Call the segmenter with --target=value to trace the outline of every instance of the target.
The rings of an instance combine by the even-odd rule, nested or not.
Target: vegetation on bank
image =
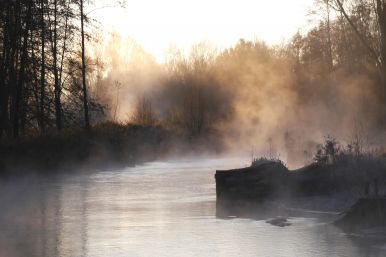
[[[313,159],[308,164],[301,168],[289,172],[301,178],[300,189],[309,196],[314,195],[334,194],[343,192],[347,193],[349,192],[356,196],[364,196],[386,194],[386,154],[383,148],[377,148],[365,147],[362,139],[354,141],[346,145],[342,144],[336,139],[330,136],[326,136],[324,142],[316,147]],[[278,164],[285,166],[285,163],[277,157],[262,158],[254,158],[250,166],[259,168],[260,166]]]
[[[376,138],[385,129],[386,47],[386,23],[380,23],[386,15],[385,4],[380,1],[315,1],[316,14],[312,28],[302,33],[296,33],[288,42],[273,47],[259,41],[240,40],[234,45],[221,50],[206,42],[194,45],[189,53],[172,48],[164,63],[159,63],[138,44],[112,36],[111,42],[97,42],[97,26],[83,10],[84,0],[12,1],[0,1],[0,114],[1,166],[2,170],[34,163],[38,167],[53,167],[60,163],[95,162],[134,162],[143,159],[150,159],[168,152],[188,152],[195,147],[218,151],[224,138],[232,145],[248,147],[252,140],[260,142],[273,137],[272,144],[285,149],[289,153],[313,150],[315,134],[333,131],[340,136],[351,126],[354,119],[363,121]],[[365,154],[357,155],[355,145],[336,151],[333,141],[332,146],[322,149],[315,158],[316,163],[327,165],[346,162],[374,162]],[[117,123],[127,121],[139,125],[124,125]],[[83,131],[90,124],[92,129]]]
[[[106,120],[123,121],[134,113],[133,106],[136,99],[142,99],[143,107],[153,111],[147,122],[159,120],[199,133],[208,129],[221,128],[224,133],[250,135],[252,130],[268,139],[275,134],[298,129],[306,124],[310,129],[342,129],[347,122],[355,117],[372,126],[380,126],[385,119],[385,101],[384,97],[386,44],[382,43],[386,33],[385,24],[378,22],[386,13],[380,1],[316,1],[313,7],[315,14],[312,27],[303,33],[298,33],[282,45],[270,46],[260,41],[239,40],[235,45],[222,49],[205,42],[194,45],[189,53],[171,48],[163,63],[159,63],[139,45],[113,36],[110,42],[99,40],[98,26],[83,9],[84,0],[14,1],[7,0],[0,3],[0,137],[24,137],[34,130],[41,132],[91,125]],[[81,47],[84,38],[88,51]],[[235,129],[236,125],[244,131]]]
[[[254,158],[250,167],[236,169],[216,171],[217,216],[222,217],[236,216],[243,217],[255,217],[259,215],[264,215],[266,206],[266,212],[282,213],[286,215],[292,215],[302,210],[327,211],[341,212],[346,210],[359,199],[365,198],[365,203],[348,215],[347,223],[354,223],[372,226],[385,223],[384,215],[385,211],[386,181],[386,156],[382,150],[369,150],[353,151],[352,144],[346,147],[335,139],[331,137],[326,137],[325,142],[319,145],[319,150],[316,150],[315,158],[311,163],[299,169],[289,170],[280,159],[270,157]],[[372,199],[377,199],[374,204]],[[377,210],[381,212],[372,212]]]
[[[106,166],[112,163],[124,163],[131,166],[146,149],[155,153],[160,144],[160,137],[164,138],[166,136],[160,134],[166,133],[157,127],[146,127],[108,123],[95,125],[89,132],[83,129],[70,129],[64,130],[59,133],[55,132],[45,134],[21,139],[17,141],[13,140],[4,140],[0,145],[0,168],[6,172],[10,172],[47,171],[58,168],[78,166],[87,163],[93,165]]]
[[[354,177],[357,176],[361,176],[362,178],[370,181],[378,176],[386,177],[386,153],[384,148],[378,147],[365,147],[362,140],[355,141],[346,145],[341,144],[339,141],[332,137],[326,137],[324,143],[319,146],[313,159],[315,163],[321,166],[326,166],[337,169],[342,172],[346,171],[348,176]]]
[[[176,156],[186,154],[201,154],[207,151],[215,152],[220,151],[221,140],[215,136],[206,136],[191,138],[160,125],[148,125],[124,124],[109,122],[104,122],[93,126],[90,130],[78,129],[69,129],[59,132],[55,132],[23,138],[18,140],[0,140],[0,174],[17,174],[33,172],[55,173],[59,170],[67,169],[65,171],[78,170],[82,168],[107,168],[117,166],[129,166],[144,162],[162,158],[171,155]]]

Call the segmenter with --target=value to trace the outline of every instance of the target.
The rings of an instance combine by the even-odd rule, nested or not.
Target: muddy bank
[[[328,165],[312,164],[297,170],[290,170],[284,166],[281,162],[269,162],[263,164],[240,169],[226,170],[218,170],[215,175],[216,183],[217,205],[217,213],[221,216],[233,215],[240,216],[245,216],[246,213],[254,213],[263,209],[261,204],[271,203],[271,206],[275,206],[271,212],[277,212],[281,215],[293,212],[297,210],[305,210],[319,212],[334,213],[345,211],[359,198],[374,194],[380,194],[385,192],[386,173],[380,165],[378,169],[373,169],[369,172],[362,174],[353,172],[348,166],[340,165]]]
[[[386,227],[386,197],[377,197],[373,198],[362,198],[357,201],[347,212],[343,214],[341,218],[337,220],[334,224],[339,227],[348,232],[374,228],[377,227]]]

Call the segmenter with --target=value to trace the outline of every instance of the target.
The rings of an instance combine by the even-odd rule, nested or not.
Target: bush
[[[332,164],[336,163],[338,155],[340,154],[342,150],[341,146],[338,141],[334,138],[330,136],[327,136],[323,145],[319,145],[316,153],[314,157],[314,161],[317,163],[322,164]]]
[[[273,163],[279,163],[284,165],[282,166],[286,166],[283,162],[283,161],[278,158],[271,158],[261,157],[259,158],[253,158],[251,165],[251,167],[256,167],[264,164]]]

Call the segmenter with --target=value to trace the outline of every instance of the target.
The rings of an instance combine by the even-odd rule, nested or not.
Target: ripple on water
[[[270,225],[263,220],[239,219],[216,219],[214,172],[218,169],[244,167],[248,160],[242,159],[207,159],[149,163],[141,166],[115,170],[96,172],[91,174],[73,175],[54,180],[38,179],[25,180],[2,183],[0,189],[0,203],[2,207],[0,214],[0,257],[37,256],[157,256],[205,257],[210,256],[268,256],[272,257],[279,256],[346,256],[350,257],[363,256],[384,256],[386,252],[386,245],[369,245],[352,239],[324,220],[313,218],[289,218],[291,226],[282,228]]]

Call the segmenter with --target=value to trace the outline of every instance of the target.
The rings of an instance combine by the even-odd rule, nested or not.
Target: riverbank
[[[333,164],[321,164],[315,163],[296,170],[289,170],[279,161],[266,162],[246,168],[230,170],[217,170],[216,175],[217,211],[217,216],[226,218],[232,216],[265,219],[276,215],[285,216],[332,215],[339,219],[339,213],[344,213],[361,198],[372,197],[386,194],[386,173],[384,157],[373,157],[357,159],[350,162],[337,162]],[[260,215],[265,212],[266,216]]]
[[[300,218],[289,218],[290,226],[282,228],[267,223],[263,220],[241,219],[217,219],[215,215],[215,187],[213,177],[214,170],[246,165],[249,158],[204,158],[181,160],[148,163],[134,167],[82,174],[77,173],[50,180],[43,176],[29,180],[18,178],[0,184],[0,203],[2,207],[0,214],[0,223],[2,230],[0,237],[0,248],[4,256],[55,256],[68,254],[74,256],[155,256],[159,257],[178,256],[184,257],[237,256],[249,257],[264,256],[277,257],[288,256],[309,257],[341,256],[362,257],[369,247],[374,250],[366,256],[382,256],[386,251],[372,246],[374,239],[367,245],[355,244],[337,228],[331,225],[328,219]]]
[[[220,142],[214,137],[196,138],[192,139],[161,126],[145,126],[107,122],[93,126],[90,130],[78,129],[64,130],[43,135],[32,136],[17,140],[0,141],[0,175],[18,175],[28,173],[51,173],[63,170],[67,172],[74,170],[132,166],[137,164],[184,153],[203,152],[203,147],[208,151],[217,151],[221,148],[215,148]],[[216,141],[211,149],[207,149],[206,141]]]
[[[74,129],[34,136],[16,140],[3,141],[0,147],[0,165],[2,174],[14,174],[34,172],[49,172],[53,170],[62,168],[70,170],[83,165],[96,166],[101,166],[115,164],[133,165],[137,162],[142,160],[145,155],[150,159],[150,153],[155,156],[161,144],[161,139],[166,137],[166,131],[156,127],[150,127],[130,126],[111,123],[103,123],[94,127],[89,131],[81,129]]]
[[[354,231],[358,231],[375,228],[384,228],[384,232],[386,232],[386,197],[375,197],[371,198],[362,198],[357,201],[344,215],[341,219],[337,220],[334,224],[346,231],[350,232]]]

